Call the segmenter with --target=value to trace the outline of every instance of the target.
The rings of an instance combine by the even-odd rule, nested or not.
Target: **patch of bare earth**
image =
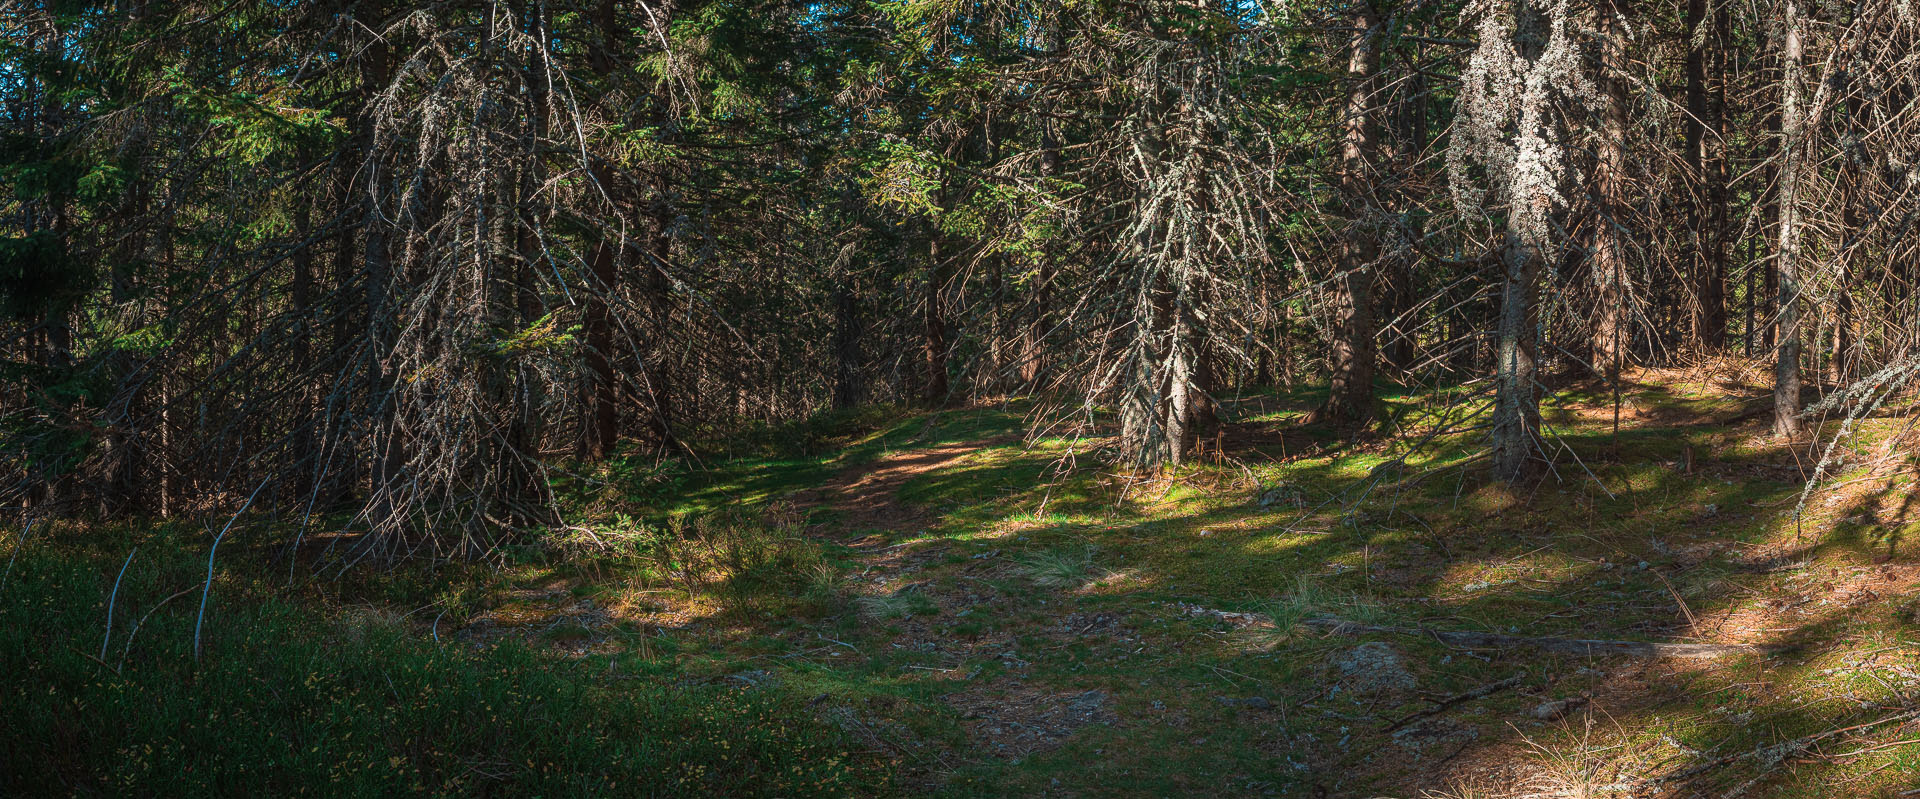
[[[1102,690],[1064,689],[1032,681],[1028,675],[1030,653],[1021,652],[1015,631],[1003,630],[983,635],[955,635],[951,628],[973,613],[1001,614],[1012,609],[987,580],[1010,576],[1011,566],[995,550],[948,569],[940,569],[946,547],[941,542],[921,540],[890,545],[891,535],[919,528],[929,521],[926,512],[899,499],[899,490],[914,478],[955,467],[973,454],[1009,441],[1002,439],[942,445],[892,454],[842,471],[799,506],[837,510],[840,529],[870,533],[849,542],[863,564],[857,578],[866,593],[923,592],[935,609],[932,614],[886,621],[896,631],[889,646],[930,654],[950,665],[917,667],[914,675],[931,679],[967,677],[980,670],[963,664],[996,661],[1007,670],[995,679],[969,683],[966,689],[941,698],[958,713],[974,754],[1014,761],[1057,748],[1086,727],[1120,724],[1113,697]],[[1133,640],[1116,615],[1071,613],[1069,603],[1051,603],[1045,621],[1020,627],[1059,647],[1074,642]],[[930,576],[936,569],[954,578],[944,590]]]
[[[896,530],[923,524],[927,517],[923,510],[899,501],[898,490],[908,482],[922,475],[942,470],[983,449],[1002,443],[997,440],[948,444],[916,450],[892,452],[872,462],[848,467],[799,503],[800,510],[822,507],[840,511],[843,530]]]
[[[1055,748],[1081,729],[1093,725],[1116,725],[1121,720],[1112,708],[1113,698],[1102,690],[1061,691],[1016,680],[1011,680],[947,696],[946,701],[960,712],[970,737],[995,757],[1018,759]]]

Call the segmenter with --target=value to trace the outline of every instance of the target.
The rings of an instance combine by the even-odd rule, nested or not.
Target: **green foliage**
[[[564,352],[578,343],[579,326],[561,328],[554,312],[549,312],[521,329],[510,331],[483,345],[490,354],[506,358],[525,355]]]
[[[866,192],[881,206],[897,208],[908,213],[938,218],[942,211],[935,197],[941,187],[942,166],[932,155],[903,142],[883,142],[865,181]]]
[[[653,535],[648,548],[663,572],[679,575],[686,585],[712,588],[737,601],[750,601],[771,597],[792,597],[819,582],[817,572],[825,563],[818,544],[806,538],[800,515],[776,508],[761,515],[731,512],[692,517],[676,517]]]
[[[164,68],[160,77],[161,86],[174,93],[176,106],[204,116],[218,136],[217,151],[241,164],[258,166],[278,157],[292,156],[302,150],[323,146],[343,136],[343,131],[324,109],[301,106],[278,91],[262,94],[218,86],[209,82],[205,76],[189,75],[181,67]]]
[[[194,606],[186,600],[160,605],[205,565],[173,541],[154,541],[140,550],[115,598],[115,618],[107,625],[106,603],[120,559],[32,543],[20,555],[0,597],[0,667],[9,676],[0,694],[7,715],[0,736],[8,755],[0,770],[0,793],[19,796],[79,793],[157,796],[266,795],[608,796],[623,795],[840,796],[856,792],[876,778],[848,760],[848,744],[836,729],[812,719],[799,703],[770,689],[678,688],[642,683],[601,684],[591,664],[544,656],[512,643],[482,651],[432,645],[394,618],[376,614],[327,619],[280,600],[235,598],[239,589],[225,575],[215,581],[198,664],[193,657]],[[114,632],[102,658],[100,632]]]

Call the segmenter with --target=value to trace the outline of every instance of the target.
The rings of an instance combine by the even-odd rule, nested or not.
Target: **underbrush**
[[[844,594],[838,569],[826,559],[821,544],[806,536],[804,516],[787,504],[750,512],[741,510],[672,517],[660,523],[645,523],[621,514],[596,528],[578,527],[555,532],[544,541],[545,559],[595,574],[623,574],[637,588],[669,587],[691,594],[711,594],[732,611],[826,611],[837,607]]]
[[[119,575],[127,544],[108,547],[47,540],[0,543],[15,554],[0,592],[0,703],[6,723],[0,725],[0,795],[447,795],[576,796],[621,795],[837,796],[871,792],[882,776],[855,763],[840,729],[815,719],[800,702],[771,688],[734,689],[609,679],[586,662],[549,656],[510,640],[484,650],[434,645],[396,614],[369,611],[323,615],[233,572],[216,570],[203,623],[199,605],[207,572],[203,549],[158,534],[145,542]]]

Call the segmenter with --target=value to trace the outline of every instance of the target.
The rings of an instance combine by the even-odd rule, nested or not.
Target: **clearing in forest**
[[[725,578],[688,589],[668,576],[651,585],[582,567],[568,572],[569,591],[611,607],[609,618],[568,645],[624,669],[797,692],[895,772],[899,790],[957,796],[1257,796],[1896,795],[1920,759],[1909,693],[1920,681],[1920,649],[1912,645],[1920,567],[1906,553],[1912,465],[1892,426],[1861,439],[1840,480],[1794,518],[1807,454],[1771,444],[1752,406],[1763,389],[1650,372],[1625,397],[1617,433],[1608,392],[1563,391],[1547,414],[1559,434],[1591,457],[1523,493],[1482,484],[1468,436],[1415,453],[1297,424],[1311,397],[1262,397],[1230,406],[1227,455],[1146,486],[1085,465],[1084,443],[1017,437],[1023,408],[980,408],[892,420],[816,457],[739,461],[685,483],[678,501],[694,508],[716,493],[756,494],[772,522],[736,522],[821,553],[812,577],[787,589],[790,600],[741,592]],[[1394,423],[1414,427],[1446,405],[1443,397],[1410,394],[1389,399]],[[1055,470],[1070,445],[1082,448],[1081,469]]]

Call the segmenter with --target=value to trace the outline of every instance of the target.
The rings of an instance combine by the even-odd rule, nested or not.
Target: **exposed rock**
[[[1421,756],[1432,754],[1450,757],[1478,738],[1479,734],[1477,728],[1455,721],[1442,718],[1434,718],[1406,727],[1392,734],[1395,743]]]
[[[1412,692],[1416,685],[1416,680],[1406,667],[1404,658],[1388,644],[1381,642],[1369,642],[1347,651],[1336,658],[1333,664],[1341,687],[1345,690],[1361,696],[1370,697]]]
[[[1236,707],[1260,710],[1268,710],[1274,707],[1272,703],[1264,697],[1256,696],[1238,698],[1221,696],[1217,698],[1224,705],[1230,707]]]
[[[1544,721],[1550,721],[1559,719],[1587,704],[1588,700],[1582,696],[1544,702],[1536,706],[1530,713],[1533,718]]]
[[[1068,704],[1069,713],[1090,720],[1099,716],[1108,698],[1106,692],[1099,690],[1089,690],[1073,698]]]
[[[1258,508],[1264,511],[1285,508],[1299,509],[1306,507],[1306,499],[1304,491],[1297,486],[1290,483],[1283,483],[1263,492],[1257,500]]]

